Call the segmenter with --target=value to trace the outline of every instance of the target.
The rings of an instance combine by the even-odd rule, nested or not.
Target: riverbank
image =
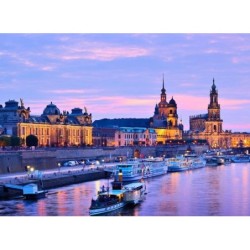
[[[3,174],[23,172],[26,170],[27,166],[32,166],[36,170],[47,170],[57,168],[59,163],[62,165],[65,161],[74,160],[82,161],[88,159],[93,159],[101,161],[105,163],[116,161],[119,157],[127,158],[140,157],[149,157],[147,156],[159,157],[163,156],[168,157],[175,156],[177,152],[180,154],[184,153],[188,146],[186,145],[161,145],[157,146],[147,146],[149,147],[141,146],[113,147],[93,148],[95,147],[87,148],[89,147],[81,148],[39,148],[34,150],[0,151],[0,175]],[[208,145],[192,145],[191,148],[193,150],[198,154],[208,149]]]

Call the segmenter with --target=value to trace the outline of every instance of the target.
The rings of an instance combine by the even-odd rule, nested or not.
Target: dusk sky
[[[31,115],[40,115],[46,106],[52,101],[61,111],[65,110],[70,112],[74,107],[87,108],[88,112],[92,114],[94,120],[105,118],[148,118],[153,116],[155,104],[159,102],[162,85],[162,79],[164,74],[168,102],[172,97],[177,101],[179,118],[183,120],[185,130],[189,130],[189,116],[206,113],[209,100],[209,94],[214,77],[219,93],[219,102],[221,106],[221,116],[224,121],[223,130],[230,129],[234,131],[245,131],[250,132],[250,95],[249,91],[250,71],[250,34],[186,34],[182,33],[176,34],[142,34],[69,34],[2,34],[0,36],[0,104],[4,105],[6,101],[14,99],[18,102],[22,98],[26,107],[31,107]]]

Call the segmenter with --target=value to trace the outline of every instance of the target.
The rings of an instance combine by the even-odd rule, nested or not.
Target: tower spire
[[[215,81],[213,77],[213,80],[212,91],[215,91],[216,89]]]
[[[162,89],[165,90],[165,86],[164,77],[164,72],[163,75],[163,84]]]

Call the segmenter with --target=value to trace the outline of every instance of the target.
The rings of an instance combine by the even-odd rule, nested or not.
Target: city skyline
[[[0,51],[1,64],[0,71],[0,104],[13,99],[18,101],[22,98],[26,107],[31,107],[31,115],[40,115],[48,104],[52,101],[61,110],[71,111],[74,107],[87,108],[89,113],[93,114],[93,120],[105,118],[148,118],[153,116],[155,104],[159,103],[163,74],[165,79],[165,85],[168,101],[173,97],[177,103],[179,119],[183,120],[185,130],[189,129],[189,116],[206,113],[213,77],[219,93],[219,102],[221,106],[221,116],[224,122],[224,130],[229,129],[235,131],[250,132],[250,123],[246,113],[250,106],[250,100],[248,90],[248,82],[250,58],[250,34],[1,34]]]

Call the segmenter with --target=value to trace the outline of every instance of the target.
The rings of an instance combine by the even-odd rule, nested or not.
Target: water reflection
[[[179,173],[173,173],[145,180],[147,189],[147,193],[142,203],[135,207],[123,208],[105,215],[106,216],[207,216],[211,215],[215,216],[222,215],[250,215],[250,188],[249,184],[250,176],[250,163],[234,164],[216,167],[208,167],[201,169]],[[109,181],[106,179],[49,190],[48,197],[35,202],[19,199],[0,201],[0,216],[88,216],[89,208],[92,197],[95,196],[102,185],[107,186]]]

